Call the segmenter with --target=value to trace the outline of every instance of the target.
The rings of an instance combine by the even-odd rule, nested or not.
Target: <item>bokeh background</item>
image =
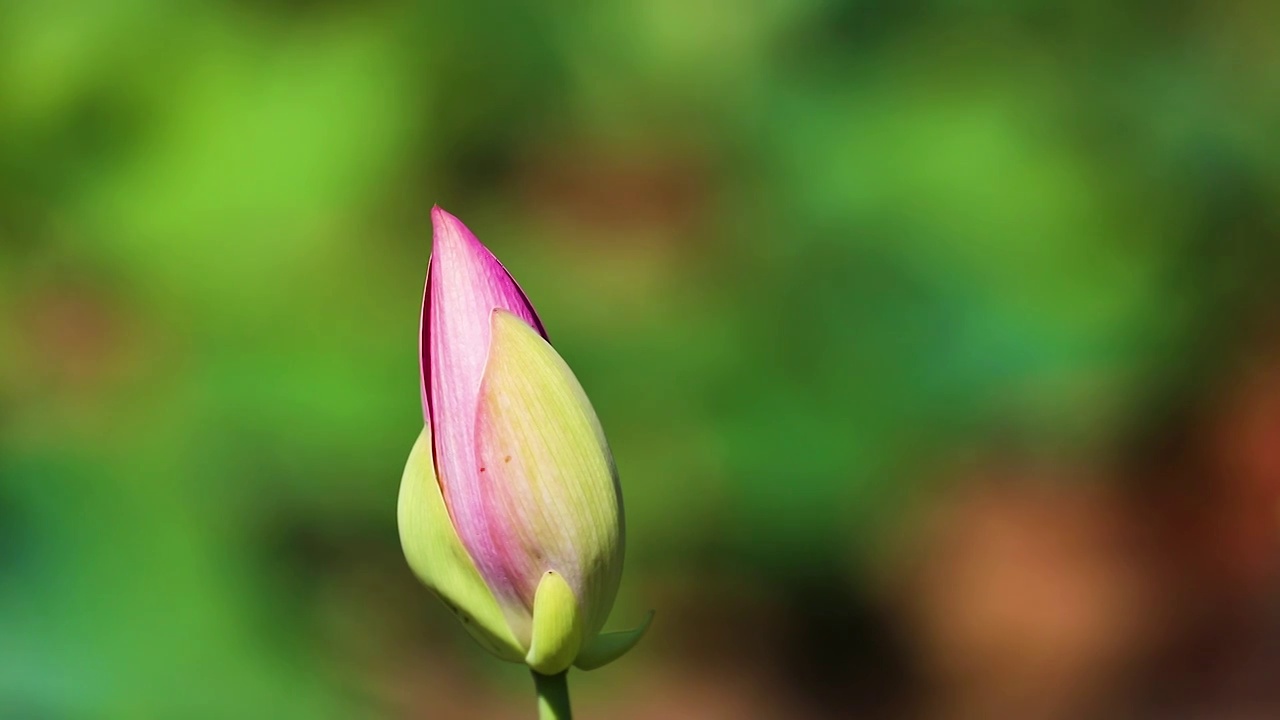
[[[394,511],[401,469],[421,425],[415,345],[433,202],[461,216],[517,276],[592,397],[614,447],[628,502],[629,558],[615,626],[659,612],[649,638],[622,662],[571,680],[582,718],[878,718],[1280,718],[1280,42],[1280,5],[1260,0],[1113,3],[652,0],[589,3],[236,0],[0,1],[0,717],[18,719],[531,718],[532,686],[522,668],[491,661],[408,572],[399,550]]]

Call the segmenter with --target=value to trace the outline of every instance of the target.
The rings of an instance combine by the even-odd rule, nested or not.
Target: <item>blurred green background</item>
[[[490,661],[406,569],[394,525],[400,471],[421,425],[415,345],[433,202],[460,216],[518,278],[594,401],[616,453],[628,505],[629,563],[613,624],[622,628],[656,607],[652,633],[626,660],[572,680],[582,718],[887,718],[1280,717],[1280,43],[1280,5],[1260,0],[1113,3],[647,0],[589,3],[232,0],[0,1],[0,717],[19,719],[529,718],[532,686],[520,668]]]

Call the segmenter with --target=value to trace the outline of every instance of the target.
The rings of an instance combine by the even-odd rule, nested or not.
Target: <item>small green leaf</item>
[[[645,634],[652,622],[654,613],[651,609],[640,626],[631,630],[606,633],[601,633],[583,647],[574,664],[581,670],[592,670],[613,662],[632,649]]]

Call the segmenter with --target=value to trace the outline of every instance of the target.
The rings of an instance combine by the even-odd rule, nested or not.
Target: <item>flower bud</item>
[[[428,271],[420,338],[422,393],[426,426],[412,451],[402,479],[398,515],[402,546],[412,570],[442,599],[481,644],[500,658],[524,663],[543,674],[559,673],[573,664],[588,670],[614,660],[638,642],[652,617],[630,632],[600,634],[618,590],[624,551],[624,528],[621,493],[612,456],[593,408],[569,367],[551,346],[531,304],[503,266],[460,221],[437,207],[433,210],[434,244]]]

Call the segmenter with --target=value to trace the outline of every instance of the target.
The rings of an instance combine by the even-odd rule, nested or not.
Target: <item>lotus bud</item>
[[[524,663],[543,675],[559,674],[573,665],[586,670],[611,662],[634,646],[646,630],[653,613],[634,631],[601,633],[616,595],[622,570],[625,537],[621,492],[613,459],[594,410],[571,370],[550,344],[534,308],[504,267],[459,220],[436,206],[432,213],[434,237],[424,296],[420,336],[421,388],[425,425],[408,459],[398,501],[398,524],[403,551],[412,570],[441,599],[480,644],[501,659]]]

